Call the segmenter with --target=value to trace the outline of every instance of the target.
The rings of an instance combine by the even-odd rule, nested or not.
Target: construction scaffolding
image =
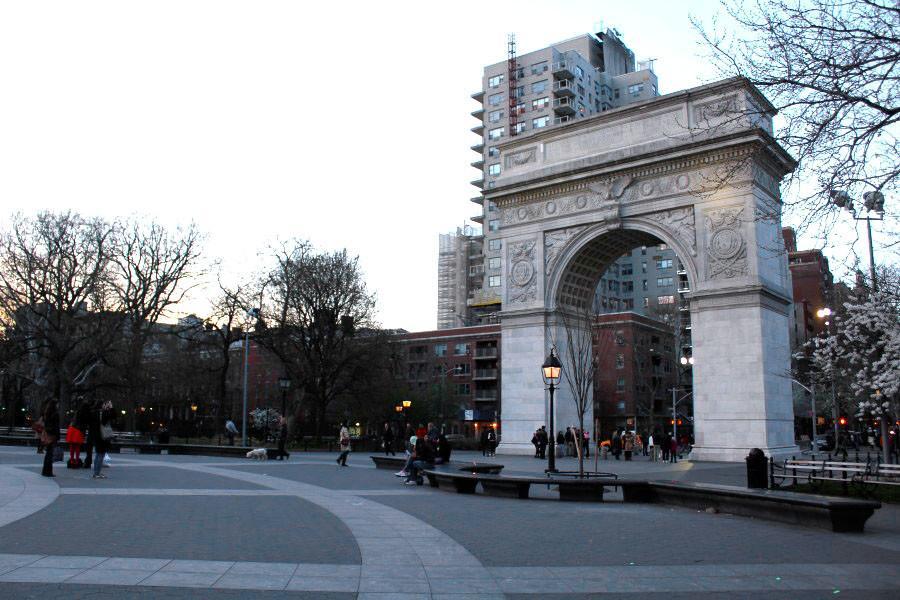
[[[480,243],[480,237],[471,226],[457,228],[456,233],[439,234],[438,282],[438,310],[437,329],[453,328],[467,325],[467,302],[469,290],[468,280],[470,267],[469,262],[470,255],[480,254],[480,248],[474,247]],[[483,274],[483,264],[471,266],[476,269],[480,266],[481,274]]]
[[[509,34],[508,39],[508,57],[507,66],[509,121],[509,136],[515,136],[518,132],[518,118],[519,114],[517,85],[518,66],[517,62],[515,34]]]

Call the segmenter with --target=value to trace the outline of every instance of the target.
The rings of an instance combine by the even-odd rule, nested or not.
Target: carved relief
[[[529,240],[520,242],[515,242],[509,245],[508,264],[510,265],[507,279],[508,285],[506,290],[510,304],[523,304],[536,300],[537,280],[535,269],[536,241]]]
[[[699,124],[705,121],[717,120],[727,115],[737,113],[737,95],[731,95],[729,96],[694,106],[694,123]]]
[[[546,232],[544,238],[544,248],[545,274],[551,273],[556,260],[564,248],[571,239],[588,227],[586,226],[579,226],[565,229]]]
[[[597,220],[615,220],[619,218],[619,200],[634,179],[629,176],[624,176],[600,182],[590,184],[588,192],[574,197],[505,208],[502,212],[503,225],[512,225],[547,217],[560,216],[575,212],[591,210],[598,211]]]
[[[656,222],[663,228],[668,230],[688,248],[690,249],[691,254],[696,256],[696,232],[694,210],[693,206],[688,206],[662,212],[646,215],[646,218]]]
[[[637,193],[632,195],[631,199],[644,200],[648,200],[667,195],[675,194],[687,191],[691,184],[691,178],[689,174],[685,173],[680,173],[676,175],[666,176],[641,181],[636,187]]]
[[[536,147],[533,147],[505,156],[505,168],[512,168],[526,164],[531,162],[535,162],[536,156]]]
[[[706,273],[707,279],[726,279],[741,276],[747,274],[747,252],[743,229],[743,208],[732,207],[705,211],[707,264]]]

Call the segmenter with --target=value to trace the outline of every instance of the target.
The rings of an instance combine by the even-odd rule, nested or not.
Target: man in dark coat
[[[58,409],[58,404],[56,399],[50,399],[45,406],[42,415],[44,429],[41,438],[44,448],[44,456],[42,472],[41,474],[46,477],[54,477],[52,465],[54,457],[54,452],[60,436],[60,419]]]

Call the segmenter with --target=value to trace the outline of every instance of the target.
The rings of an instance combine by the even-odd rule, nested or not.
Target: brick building
[[[500,391],[500,325],[479,326],[400,334],[393,339],[402,347],[399,356],[400,378],[404,380],[411,393],[412,402],[428,403],[430,414],[443,414],[443,423],[449,433],[475,437],[479,428],[499,422],[501,406]]]
[[[605,439],[615,428],[634,427],[636,417],[639,431],[665,427],[671,417],[670,389],[678,384],[677,348],[673,328],[659,321],[630,312],[597,315],[594,336],[594,354],[596,362],[594,397],[594,413],[599,425],[598,431]]]
[[[795,231],[791,228],[784,228],[782,232],[788,254],[789,269],[791,274],[794,304],[794,319],[791,332],[791,347],[796,349],[802,346],[810,339],[823,331],[824,323],[814,315],[817,310],[829,305],[832,299],[833,281],[828,262],[820,249],[797,250]]]

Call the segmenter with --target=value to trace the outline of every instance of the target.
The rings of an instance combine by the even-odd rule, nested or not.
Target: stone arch
[[[682,240],[670,230],[649,219],[637,217],[627,219],[616,224],[600,223],[589,226],[571,239],[560,253],[551,270],[546,274],[547,280],[545,287],[545,305],[550,312],[563,308],[579,310],[585,308],[591,302],[600,278],[609,266],[629,250],[640,245],[651,246],[663,242],[673,249],[687,271],[688,280],[696,286],[698,273],[692,249],[686,247]]]

